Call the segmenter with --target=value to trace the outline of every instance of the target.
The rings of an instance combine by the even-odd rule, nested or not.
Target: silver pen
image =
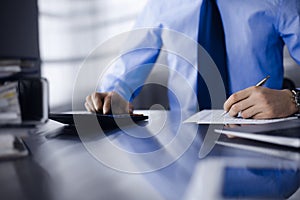
[[[269,75],[267,76],[259,82],[255,85],[257,86],[263,86],[270,77]]]

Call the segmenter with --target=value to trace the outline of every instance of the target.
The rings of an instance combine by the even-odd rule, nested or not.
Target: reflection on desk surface
[[[289,195],[295,191],[295,187],[299,187],[298,169],[299,162],[288,160],[248,151],[216,145],[206,158],[200,160],[198,156],[200,148],[208,126],[199,126],[195,124],[182,124],[182,121],[192,114],[181,111],[150,111],[146,113],[149,117],[148,125],[127,127],[106,132],[89,129],[83,130],[82,134],[63,137],[59,136],[50,138],[45,136],[56,131],[64,132],[63,125],[51,121],[43,127],[38,127],[35,133],[31,133],[25,140],[31,155],[23,161],[27,161],[25,169],[37,164],[47,176],[46,180],[50,180],[44,194],[51,199],[60,200],[95,199],[169,199],[173,200],[185,198],[192,177],[194,178],[196,166],[202,163],[207,166],[205,161],[211,158],[223,159],[229,157],[233,159],[245,158],[250,161],[262,159],[280,166],[284,164],[292,167],[293,179],[288,174],[282,173],[283,176],[272,176],[272,182],[265,182],[270,185],[268,193],[275,197],[285,195]],[[8,174],[4,180],[0,178],[0,185],[8,184],[13,188],[25,184],[26,180],[32,181],[36,184],[43,184],[43,180],[30,174],[21,181],[12,174]],[[0,163],[0,174],[6,173],[16,161],[9,161],[10,164]],[[7,187],[0,187],[0,194],[4,194],[11,199],[16,199],[13,194],[9,194]],[[271,185],[292,185],[290,191],[278,190]],[[29,192],[33,198],[40,192],[33,189],[34,186],[29,185]],[[22,170],[22,162],[16,171]],[[246,189],[251,186],[240,184]],[[246,175],[242,181],[247,181]],[[229,186],[236,182],[229,182]],[[259,187],[259,183],[252,185]],[[209,192],[204,189],[204,193]],[[286,175],[289,179],[284,178]]]
[[[186,200],[201,199],[279,199],[285,199],[291,196],[299,189],[300,183],[300,171],[298,166],[289,161],[273,163],[266,159],[226,158],[216,158],[212,159],[209,159],[197,165],[193,178],[186,193]]]

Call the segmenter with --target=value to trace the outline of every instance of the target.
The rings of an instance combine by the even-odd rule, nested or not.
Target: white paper
[[[232,117],[228,114],[222,115],[224,114],[224,110],[203,110],[195,114],[183,122],[184,123],[188,123],[207,124],[264,124],[271,123],[288,120],[297,119],[297,117],[291,117],[275,119],[266,119],[268,120],[262,119],[245,119],[238,117]]]
[[[265,142],[281,145],[294,147],[299,148],[300,146],[300,142],[299,138],[291,138],[283,136],[274,136],[270,135],[256,134],[244,132],[240,132],[227,130],[223,130],[215,129],[215,132],[218,133],[234,136],[242,138],[248,139]]]

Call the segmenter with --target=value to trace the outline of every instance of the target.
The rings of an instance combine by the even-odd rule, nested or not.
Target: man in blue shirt
[[[243,118],[270,118],[285,117],[297,112],[292,93],[288,90],[281,90],[283,78],[283,46],[286,44],[292,57],[300,65],[300,0],[254,0],[250,1],[234,0],[217,0],[223,23],[225,33],[226,45],[229,95],[233,93],[224,104],[224,109],[234,116],[240,112]],[[112,97],[119,99],[121,112],[131,112],[132,108],[128,102],[134,88],[143,83],[150,72],[152,67],[137,69],[135,78],[126,79],[126,83],[120,80],[121,73],[129,71],[135,66],[154,62],[158,58],[159,50],[138,51],[134,56],[125,56],[121,63],[110,72],[101,86],[99,93],[94,93],[86,98],[85,107],[90,111],[102,111],[106,114],[110,109]],[[151,0],[137,21],[137,28],[146,27],[165,28],[177,31],[186,35],[197,42],[199,19],[202,0]],[[173,56],[168,56],[169,67],[180,72],[186,76],[193,88],[197,87],[196,77],[188,64]],[[197,99],[190,94],[181,94],[186,96],[186,101],[181,108],[196,111]],[[252,87],[267,75],[271,77],[263,87]],[[158,34],[150,34],[158,50],[161,45]],[[126,89],[113,92],[116,84]],[[169,85],[175,84],[170,76]]]

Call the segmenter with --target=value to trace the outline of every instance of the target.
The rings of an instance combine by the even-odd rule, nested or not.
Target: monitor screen
[[[1,0],[0,5],[0,25],[1,29],[0,34],[0,59],[39,59],[38,27],[38,11],[37,0]]]

